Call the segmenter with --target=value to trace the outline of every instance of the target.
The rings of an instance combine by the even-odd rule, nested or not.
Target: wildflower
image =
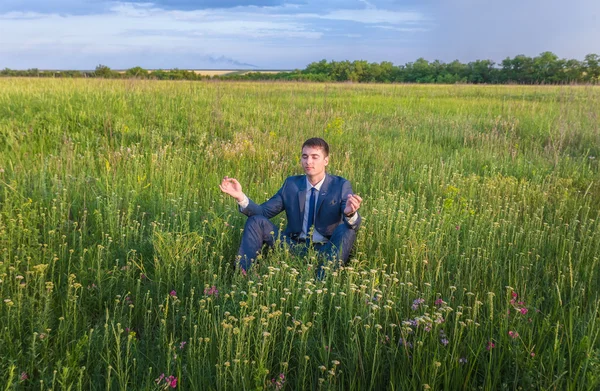
[[[280,390],[282,389],[285,382],[285,375],[282,373],[281,372],[277,379],[273,378],[271,380],[272,385],[274,386],[276,390]]]
[[[23,371],[20,376],[20,380],[23,381],[27,380],[29,378],[27,373]]]
[[[524,315],[528,313],[528,309],[524,307],[521,307],[523,308],[519,308],[521,309],[519,310],[522,315]]]
[[[510,337],[514,339],[519,337],[519,336],[518,332],[514,331],[509,331],[508,333]]]
[[[440,342],[445,346],[447,346],[449,342],[448,339],[444,338],[442,338]]]
[[[181,350],[183,350],[185,346],[188,343],[185,341],[181,341],[179,348]]]
[[[465,364],[467,363],[467,359],[466,357],[462,357],[459,359],[459,363],[464,365]]]
[[[204,289],[204,293],[205,295],[217,297],[218,295],[218,289],[213,285],[212,287],[208,288],[208,287]]]
[[[495,343],[494,345],[493,341],[488,341],[488,343],[486,347],[486,348],[489,352],[491,349],[495,348]]]
[[[413,310],[417,310],[421,304],[422,304],[426,301],[422,298],[418,298],[413,301],[412,308]]]
[[[171,297],[175,297],[177,296],[177,292],[174,290],[173,290],[169,293]]]
[[[441,298],[437,298],[439,299],[436,299],[434,304],[437,306],[439,306],[443,305],[444,302],[443,301]]]
[[[531,357],[535,357],[535,353],[533,352],[531,352],[530,355]]]

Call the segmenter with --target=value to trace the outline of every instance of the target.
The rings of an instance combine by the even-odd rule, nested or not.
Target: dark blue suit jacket
[[[248,216],[261,215],[269,219],[285,210],[288,225],[284,231],[284,235],[294,239],[301,235],[307,192],[307,180],[305,175],[287,177],[283,185],[275,195],[265,202],[259,205],[250,200],[248,206],[240,211]],[[341,177],[327,174],[321,187],[316,207],[315,228],[322,235],[329,239],[337,226],[343,223],[348,225],[352,229],[358,229],[361,222],[360,214],[354,224],[349,224],[343,212],[345,208],[348,195],[353,193],[350,182]]]

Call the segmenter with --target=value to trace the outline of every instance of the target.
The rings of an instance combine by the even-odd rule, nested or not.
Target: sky
[[[90,0],[0,0],[0,69],[94,69],[99,63],[116,70],[140,66],[149,69],[302,69],[315,60],[366,60],[370,62],[390,61],[396,65],[412,62],[421,57],[430,60],[470,62],[479,59],[489,59],[499,63],[505,58],[522,54],[533,57],[550,50],[560,57],[583,60],[587,53],[600,54],[600,0],[425,0],[134,0],[124,1]]]

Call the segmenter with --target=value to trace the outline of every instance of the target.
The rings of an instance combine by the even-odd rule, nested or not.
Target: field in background
[[[0,374],[0,385],[7,389],[292,389],[445,389],[599,389],[600,385],[599,298],[600,206],[600,89],[591,87],[441,86],[318,84],[4,79],[0,81]],[[331,145],[330,171],[348,178],[365,201],[360,211],[364,217],[353,260],[345,268],[329,268],[323,281],[315,280],[316,257],[294,258],[284,249],[272,252],[244,278],[232,266],[245,219],[216,186],[225,174],[239,179],[248,195],[259,203],[275,193],[286,176],[300,173],[299,154],[302,141],[311,136],[323,136]]]
[[[282,72],[291,72],[288,70],[234,70],[217,70],[205,69],[207,70],[199,69],[193,70],[185,70],[187,71],[191,71],[198,75],[207,76],[212,76],[237,75],[241,75],[249,73],[255,73],[274,74]],[[114,71],[122,74],[126,73],[126,70],[118,70]],[[150,74],[157,70],[147,70]]]

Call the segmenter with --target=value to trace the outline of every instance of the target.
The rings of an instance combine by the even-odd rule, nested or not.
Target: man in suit
[[[220,190],[231,196],[238,202],[240,212],[248,216],[238,253],[239,265],[246,272],[265,244],[272,248],[278,237],[283,242],[288,243],[295,252],[301,254],[306,252],[307,246],[311,246],[330,260],[346,263],[356,238],[356,232],[362,219],[358,213],[362,200],[360,196],[353,194],[350,182],[341,177],[327,174],[325,169],[329,162],[329,147],[325,140],[318,138],[312,138],[305,141],[302,147],[301,163],[306,175],[288,177],[277,193],[267,201],[258,206],[243,193],[241,184],[234,178],[225,177],[220,184]],[[287,214],[287,225],[281,238],[278,229],[269,219],[283,211]]]

